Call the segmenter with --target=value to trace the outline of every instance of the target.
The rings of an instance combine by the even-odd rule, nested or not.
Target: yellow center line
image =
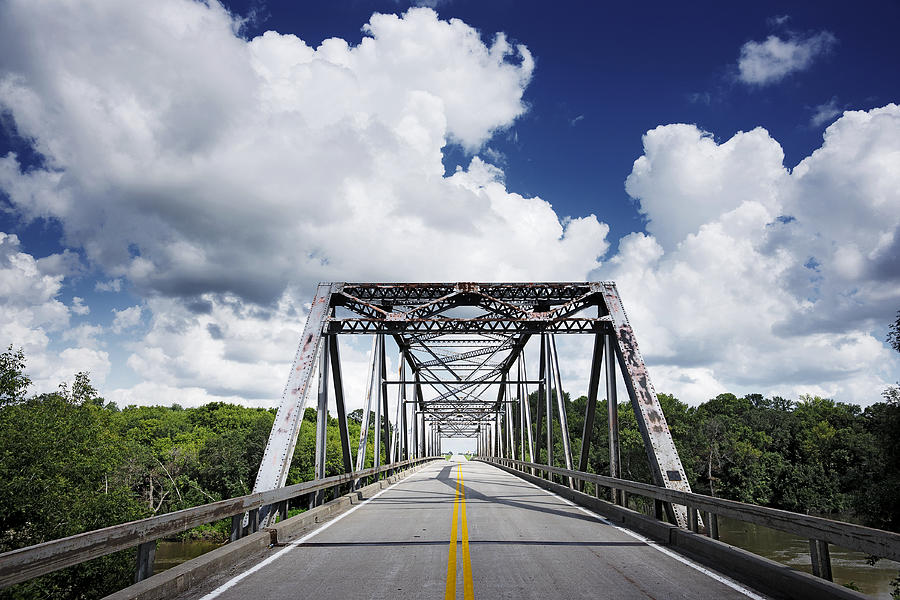
[[[447,571],[447,576],[444,599],[449,600],[456,600],[458,522],[461,521],[462,535],[463,583],[464,600],[474,600],[474,592],[465,505],[465,490],[461,467],[458,464],[454,503],[451,528],[451,535]],[[458,518],[461,512],[461,519]]]
[[[451,536],[450,542],[446,584],[444,596],[445,600],[455,600],[456,596],[456,581],[457,561],[456,557],[457,551],[457,528],[458,512],[460,492],[460,484],[458,475],[452,515]]]
[[[460,479],[461,501],[461,506],[462,548],[463,566],[464,600],[474,600],[474,590],[469,545],[466,514],[465,497],[465,487],[460,464],[458,471]]]

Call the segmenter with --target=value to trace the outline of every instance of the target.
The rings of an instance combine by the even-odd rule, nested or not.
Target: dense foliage
[[[78,374],[71,387],[62,384],[57,392],[28,397],[24,354],[10,347],[0,359],[0,552],[114,524],[250,493],[275,411],[214,402],[197,408],[128,406],[122,410],[98,397],[86,374]],[[900,531],[900,392],[892,387],[885,391],[883,400],[865,408],[816,397],[802,397],[797,403],[776,397],[720,395],[697,407],[691,407],[663,393],[659,397],[694,491],[802,512],[852,514],[871,526]],[[133,576],[134,550],[111,555],[0,591],[0,598],[97,598],[129,584]],[[623,473],[626,478],[650,481],[644,447],[630,405],[619,405]],[[306,410],[287,483],[313,479],[315,410]],[[607,405],[603,400],[597,406],[588,470],[608,473]],[[580,450],[586,399],[564,396],[574,457]],[[340,443],[336,419],[328,418],[327,475],[342,473]],[[362,419],[362,410],[348,415],[354,457]],[[558,420],[555,426],[556,462],[562,466],[562,447]],[[374,435],[368,437],[368,464],[372,463]],[[225,534],[224,526],[204,529],[212,536]],[[892,328],[895,341],[900,331],[900,319]],[[532,414],[536,414],[536,398],[532,396]]]
[[[10,348],[0,356],[0,548],[2,552],[98,528],[250,493],[274,417],[274,411],[215,402],[198,408],[130,406],[122,410],[98,397],[86,374],[79,373],[71,387],[62,384],[56,393],[27,397],[25,391],[29,383],[24,373],[25,359],[21,351]],[[0,598],[99,598],[129,584],[134,576],[135,555],[133,551],[113,554],[0,591]],[[288,479],[288,485],[314,478],[315,410],[306,409]],[[329,418],[326,476],[343,472],[337,420]],[[358,443],[362,410],[348,418],[354,457]],[[223,522],[217,527],[202,528],[202,534],[221,540],[228,528]],[[374,433],[369,434],[367,466],[372,466]]]

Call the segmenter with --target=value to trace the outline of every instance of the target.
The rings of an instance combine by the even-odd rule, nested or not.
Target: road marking
[[[458,464],[452,521],[445,593],[444,600],[456,600],[457,560],[457,545],[459,541],[458,529],[461,525],[462,532],[461,539],[462,543],[463,585],[464,600],[474,600],[474,590],[470,555],[465,502],[465,489],[462,471],[462,464]]]
[[[469,548],[469,542],[467,524],[464,479],[462,473],[462,463],[458,468],[459,480],[461,495],[461,510],[462,514],[461,518],[462,536],[463,573],[464,583],[464,600],[474,600],[474,590],[471,563]]]
[[[420,474],[414,473],[399,481],[398,481],[355,506],[346,512],[340,514],[314,531],[299,539],[289,543],[280,551],[228,581],[209,593],[201,597],[200,600],[211,600],[217,597],[235,585],[248,576],[267,566],[293,549],[304,544],[308,540],[317,535],[350,514],[361,508],[384,493],[392,489],[401,483],[410,481]]]
[[[458,515],[460,492],[460,485],[459,476],[457,475],[453,508],[450,540],[446,582],[444,600],[455,600],[456,596],[457,560],[457,541]]]
[[[626,528],[620,527],[601,515],[583,507],[553,492],[543,488],[529,481],[519,478],[524,482],[541,491],[556,498],[586,514],[619,531],[643,542],[660,552],[684,564],[737,591],[754,600],[770,600],[765,596],[761,595],[725,576],[710,570],[678,554],[663,547],[656,542]]]

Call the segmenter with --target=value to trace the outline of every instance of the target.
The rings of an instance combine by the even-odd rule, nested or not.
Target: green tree
[[[31,380],[24,374],[26,363],[25,356],[22,348],[14,349],[11,344],[7,350],[0,355],[0,406],[11,404],[23,401],[28,388],[31,384]]]

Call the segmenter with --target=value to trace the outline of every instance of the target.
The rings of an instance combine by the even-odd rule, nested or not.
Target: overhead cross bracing
[[[586,424],[593,421],[602,367],[607,373],[607,396],[615,406],[615,354],[642,432],[655,484],[689,492],[686,477],[613,281],[555,283],[319,283],[254,489],[258,491],[284,486],[307,397],[312,395],[314,368],[318,363],[317,477],[324,477],[325,416],[332,387],[340,425],[345,471],[354,470],[347,428],[338,338],[349,334],[373,336],[363,404],[363,419],[355,469],[364,468],[370,413],[375,413],[374,447],[383,449],[387,461],[439,453],[442,438],[475,437],[480,454],[539,459],[544,448],[548,464],[554,464],[554,418],[561,426],[562,457],[567,468],[575,467],[570,444],[555,335],[590,334],[594,339]],[[385,339],[395,342],[399,370],[388,377]],[[611,436],[611,474],[619,475],[617,434]],[[540,347],[538,365],[527,365],[524,350],[529,343]],[[579,467],[585,469],[591,429],[586,427]],[[537,412],[532,416],[527,397],[538,393]],[[388,395],[397,398],[395,418],[388,414]],[[382,453],[375,451],[376,467]],[[685,515],[673,515],[681,522]]]

